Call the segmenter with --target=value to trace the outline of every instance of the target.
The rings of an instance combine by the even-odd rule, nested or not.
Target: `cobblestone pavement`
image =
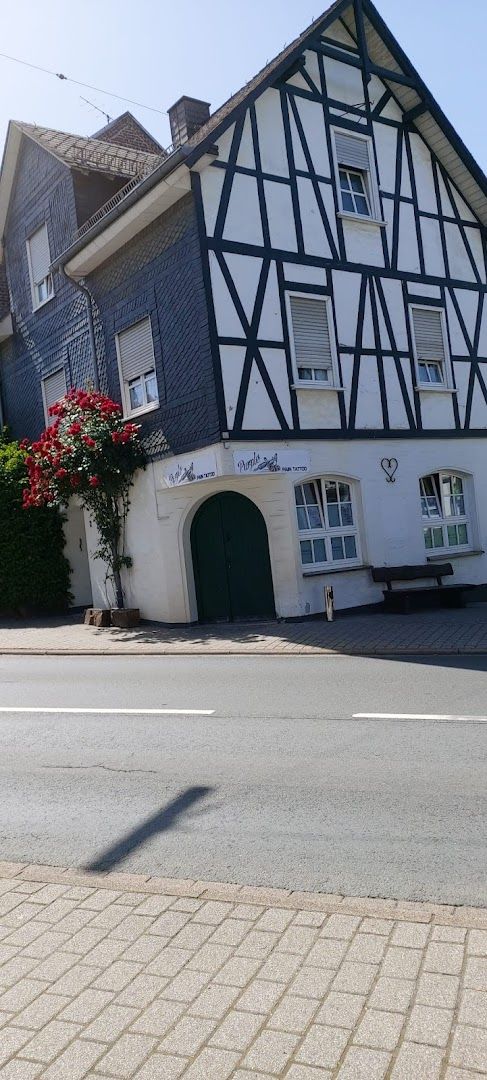
[[[140,1080],[271,1080],[272,1076],[295,1080],[470,1080],[487,1075],[487,914],[485,910],[324,895],[117,874],[97,876],[57,868],[0,863],[0,1076],[5,1080],[81,1080],[86,1077],[136,1078]]]
[[[372,655],[398,653],[487,653],[487,604],[479,603],[462,610],[426,611],[410,615],[393,615],[378,612],[338,617],[332,624],[319,620],[236,624],[214,627],[169,628],[153,623],[145,623],[133,630],[110,628],[103,629],[83,625],[80,617],[21,620],[0,619],[0,653],[67,654],[266,654],[293,654],[340,653]]]

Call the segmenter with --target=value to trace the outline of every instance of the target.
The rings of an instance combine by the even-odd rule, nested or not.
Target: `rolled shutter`
[[[313,297],[290,296],[290,303],[293,337],[296,362],[297,366],[316,366],[328,368],[332,366],[332,356],[326,299]]]
[[[66,393],[66,380],[65,369],[62,368],[43,379],[44,398],[45,402],[46,414],[51,406],[57,403]]]
[[[364,171],[370,171],[369,144],[367,140],[345,133],[336,131],[335,134],[335,141],[338,164]]]
[[[118,334],[118,344],[121,368],[124,381],[127,382],[154,369],[155,365],[153,344],[150,318],[147,317]]]
[[[31,270],[32,274],[33,284],[36,285],[43,281],[48,275],[51,262],[47,229],[47,227],[44,223],[28,240]]]
[[[445,347],[441,311],[434,308],[412,308],[412,314],[417,360],[445,361]]]

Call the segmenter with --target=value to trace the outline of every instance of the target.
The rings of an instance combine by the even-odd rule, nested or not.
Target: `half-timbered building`
[[[333,585],[336,607],[344,608],[379,602],[381,590],[372,580],[370,566],[432,562],[454,560],[455,582],[487,582],[487,497],[484,483],[487,433],[486,178],[369,0],[339,0],[221,109],[209,117],[206,103],[184,98],[172,109],[174,149],[149,173],[116,194],[53,259],[51,269],[86,287],[99,329],[101,381],[148,430],[151,465],[136,481],[126,539],[135,564],[126,581],[127,596],[147,617],[173,622],[266,615],[299,616],[323,611],[324,585]],[[97,569],[92,563],[92,581],[98,598]]]

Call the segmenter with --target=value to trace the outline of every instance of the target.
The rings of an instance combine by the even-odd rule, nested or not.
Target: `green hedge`
[[[43,507],[24,510],[22,506],[22,492],[27,483],[27,474],[24,461],[25,455],[16,442],[10,441],[5,431],[0,434],[0,612],[10,612],[27,610],[54,611],[66,610],[69,601],[70,571],[69,564],[63,553],[65,542],[63,531],[63,517],[57,510]]]

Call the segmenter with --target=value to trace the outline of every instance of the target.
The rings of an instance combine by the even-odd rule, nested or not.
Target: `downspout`
[[[59,268],[64,277],[69,283],[82,292],[85,296],[89,338],[93,372],[93,380],[94,388],[97,392],[100,387],[98,358],[95,335],[94,326],[92,302],[92,297],[87,287],[80,282],[71,277],[66,270],[64,265],[60,264]]]

